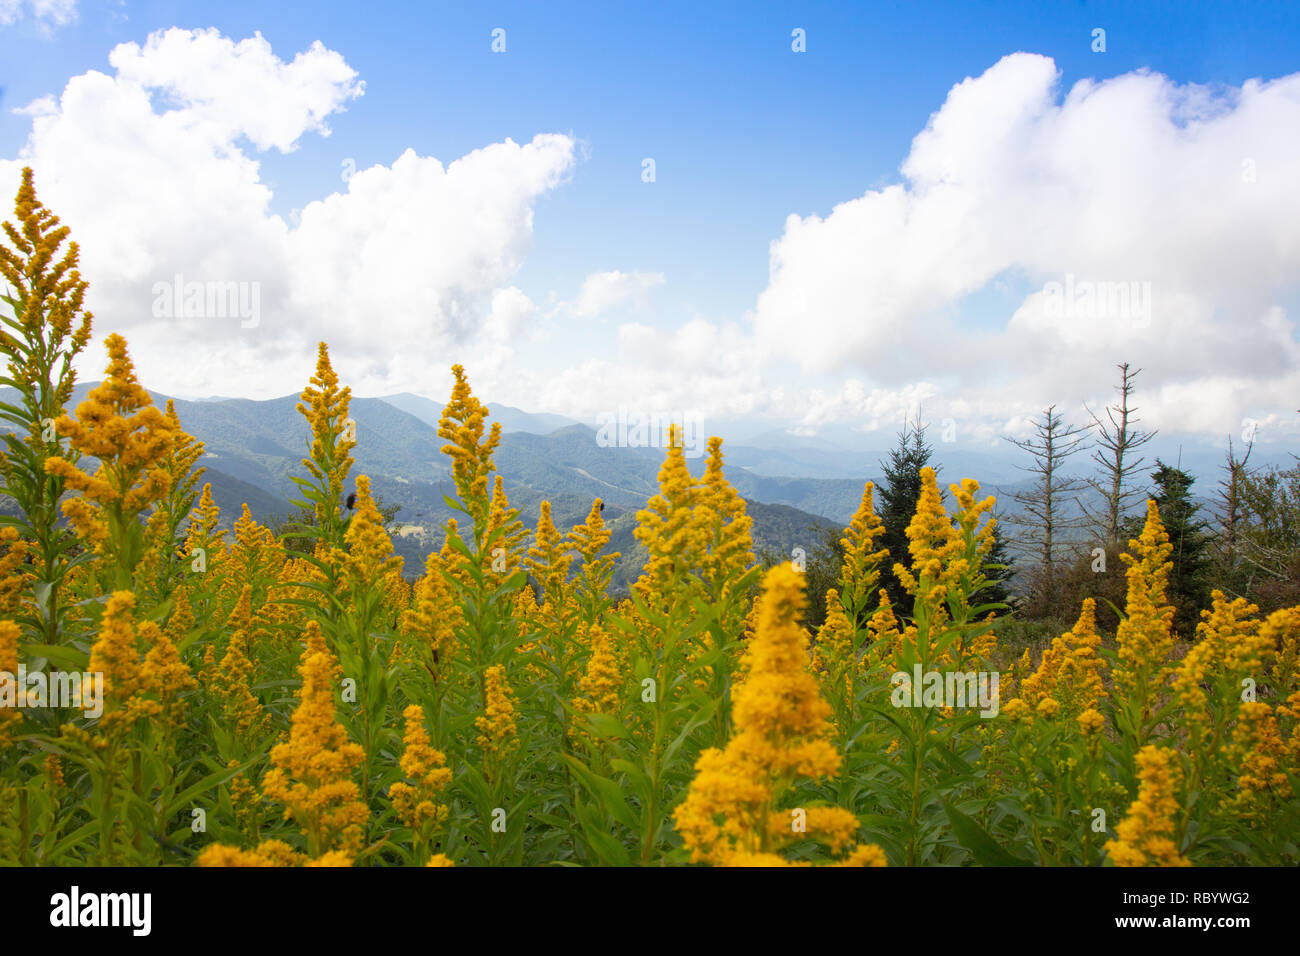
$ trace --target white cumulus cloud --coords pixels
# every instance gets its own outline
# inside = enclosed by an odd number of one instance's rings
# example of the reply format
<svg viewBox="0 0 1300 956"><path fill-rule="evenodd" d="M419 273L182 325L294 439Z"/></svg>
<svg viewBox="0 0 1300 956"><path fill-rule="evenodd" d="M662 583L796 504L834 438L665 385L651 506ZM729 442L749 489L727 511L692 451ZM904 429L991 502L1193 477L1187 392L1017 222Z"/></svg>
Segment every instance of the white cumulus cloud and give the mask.
<svg viewBox="0 0 1300 956"><path fill-rule="evenodd" d="M259 152L292 152L307 135L329 135L328 118L364 93L364 85L341 55L317 43L286 61L259 35L236 42L214 30L170 29L111 51L112 74L93 70L70 79L61 93L26 106L33 130L16 160L0 160L0 194L13 196L22 166L33 166L40 199L63 218L80 244L97 339L113 331L126 334L143 381L160 390L184 395L231 394L265 397L295 390L312 374L316 341L328 341L340 375L363 390L422 389L432 372L485 349L496 366L510 357L510 335L526 326L535 310L511 281L531 246L534 200L562 182L574 163L574 140L545 133L522 145L509 140L485 146L449 163L408 150L387 166L377 165L351 175L345 190L307 204L292 226L271 211L272 189L259 177ZM178 315L168 307L171 287L196 283L257 288L257 321L221 314ZM99 378L105 360L97 344L79 362L83 378Z"/></svg>
<svg viewBox="0 0 1300 956"><path fill-rule="evenodd" d="M1226 89L1180 84L1147 70L1075 85L1061 98L1057 68L1049 58L1019 52L955 86L915 140L901 168L903 181L843 202L825 216L791 216L771 249L769 283L756 300L752 326L764 356L789 356L802 368L819 374L857 372L886 387L936 380L950 399L1010 417L1025 407L1108 397L1114 363L1127 360L1145 368L1141 385L1162 399L1162 425L1169 430L1234 429L1244 411L1300 395L1300 353L1294 318L1282 310L1300 289L1300 74ZM1138 283L1145 307L1104 314L1082 299L1052 311L1042 291L1048 283ZM963 300L1008 276L1020 277L1031 291L999 324L974 321Z"/></svg>
<svg viewBox="0 0 1300 956"><path fill-rule="evenodd" d="M573 313L580 317L593 317L623 304L643 305L647 294L650 289L664 282L664 275L660 273L636 272L627 273L615 270L592 274L585 279L572 308Z"/></svg>

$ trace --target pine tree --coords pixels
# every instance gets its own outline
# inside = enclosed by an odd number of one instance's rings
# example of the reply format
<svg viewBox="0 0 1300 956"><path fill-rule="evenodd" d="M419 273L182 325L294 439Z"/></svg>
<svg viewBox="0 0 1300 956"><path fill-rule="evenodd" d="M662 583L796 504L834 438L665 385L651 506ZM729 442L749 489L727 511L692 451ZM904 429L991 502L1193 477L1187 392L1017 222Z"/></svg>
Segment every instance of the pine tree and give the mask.
<svg viewBox="0 0 1300 956"><path fill-rule="evenodd" d="M994 543L985 559L984 568L985 576L991 584L979 594L980 603L998 603L1010 605L1008 609L997 614L1009 613L1011 602L1010 584L1015 573L1014 559L1009 550L1007 541L1000 523L994 527L993 534Z"/></svg>
<svg viewBox="0 0 1300 956"><path fill-rule="evenodd" d="M926 425L921 422L919 411L915 420L905 423L898 435L898 444L881 463L884 479L880 489L880 516L884 524L883 546L889 551L888 569L896 563L911 567L906 530L914 515L921 492L921 470L929 464L935 450L925 439ZM891 571L882 575L882 583L894 608L911 608L910 597Z"/></svg>
<svg viewBox="0 0 1300 956"><path fill-rule="evenodd" d="M1201 610L1210 606L1207 572L1210 560L1208 526L1199 516L1200 506L1192 498L1190 490L1195 480L1190 474L1157 459L1152 478L1155 486L1152 493L1172 547L1170 558L1173 566L1168 579L1167 597L1175 609L1174 628L1182 637L1190 637L1194 632Z"/></svg>

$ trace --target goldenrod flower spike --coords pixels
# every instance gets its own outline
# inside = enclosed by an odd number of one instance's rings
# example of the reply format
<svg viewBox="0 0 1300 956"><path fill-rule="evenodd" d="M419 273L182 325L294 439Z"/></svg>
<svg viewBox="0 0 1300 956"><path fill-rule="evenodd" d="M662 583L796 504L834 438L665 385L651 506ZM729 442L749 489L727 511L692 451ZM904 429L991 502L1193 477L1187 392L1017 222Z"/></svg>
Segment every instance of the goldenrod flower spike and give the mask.
<svg viewBox="0 0 1300 956"><path fill-rule="evenodd" d="M603 501L597 497L593 502L585 522L572 528L566 537L571 548L580 555L584 564L590 564L596 561L610 540L612 532L605 525L602 514Z"/></svg>
<svg viewBox="0 0 1300 956"><path fill-rule="evenodd" d="M335 716L335 688L341 669L334 654L328 648L317 622L307 623L307 639L299 669L303 681L288 740L271 748L271 766L262 782L264 795L285 804L285 818L295 820L307 836L309 856L316 857L334 848L353 855L360 848L368 812L351 773L364 761L364 748L349 740L347 733Z"/></svg>
<svg viewBox="0 0 1300 956"><path fill-rule="evenodd" d="M855 629L845 613L838 592L833 587L826 592L826 619L818 632L813 652L812 667L821 677L828 690L836 683L844 685L837 692L841 694L852 685L852 676L856 666L854 643Z"/></svg>
<svg viewBox="0 0 1300 956"><path fill-rule="evenodd" d="M37 199L32 168L24 167L15 201L17 225L7 221L1 226L8 243L0 242L0 274L18 305L17 311L30 346L42 337L42 326L48 327L54 333L48 342L39 343L52 354L64 353L71 368L71 359L84 349L90 338L93 313L82 311L88 285L78 272L79 250L77 242L70 242L62 257L56 262L58 251L71 231ZM50 401L42 403L47 410L62 408L71 398L75 380L71 374L60 377ZM40 370L34 361L10 369L10 375L23 386L35 386L41 381ZM35 442L40 434L38 430L28 441Z"/></svg>
<svg viewBox="0 0 1300 956"><path fill-rule="evenodd" d="M348 426L351 392L349 387L339 387L338 378L331 365L326 343L320 342L316 372L302 393L296 408L308 421L311 431L308 457L301 462L323 492L325 500L312 503L317 525L327 530L328 544L337 547L340 543L337 537L342 522L339 512L344 485L354 461L350 454L356 443L355 434Z"/></svg>
<svg viewBox="0 0 1300 956"><path fill-rule="evenodd" d="M18 647L22 629L12 621L3 619L0 623L0 673L17 675L20 659ZM0 707L0 749L9 743L12 728L21 718L21 711L12 706Z"/></svg>
<svg viewBox="0 0 1300 956"><path fill-rule="evenodd" d="M658 475L659 491L637 515L636 540L648 550L648 558L636 586L643 595L657 594L665 598L670 594L674 575L697 568L702 543L693 512L698 496L697 488L686 465L679 425L669 427L669 439L664 461Z"/></svg>
<svg viewBox="0 0 1300 956"><path fill-rule="evenodd" d="M483 567L500 580L517 570L519 566L519 553L521 545L527 536L527 531L516 510L511 508L502 476L498 474L494 476L493 490L484 541L491 541L490 549L485 549L481 556Z"/></svg>
<svg viewBox="0 0 1300 956"><path fill-rule="evenodd" d="M178 727L183 721L184 707L182 695L197 688L197 684L190 670L181 659L178 650L169 635L152 622L145 621L139 628L140 635L149 646L140 672L142 688L156 699L163 719L172 727Z"/></svg>
<svg viewBox="0 0 1300 956"><path fill-rule="evenodd" d="M730 590L725 582L742 573L755 562L752 547L752 519L747 514L744 500L726 478L723 470L722 439L716 436L709 439L705 472L701 479L697 505L702 511L700 524L709 552L703 559L703 570L720 598Z"/></svg>
<svg viewBox="0 0 1300 956"><path fill-rule="evenodd" d="M63 511L81 536L99 552L111 547L116 553L118 567L117 582L127 583L140 556L130 538L144 536L136 518L166 495L170 479L162 464L173 449L178 436L177 428L153 403L147 391L139 384L122 337L113 333L105 341L110 360L104 381L91 390L86 400L77 407L75 417L62 416L54 422L58 434L68 439L72 449L100 461L95 474L88 474L64 457L50 457L44 462L47 473L63 478L68 488L81 494L64 502Z"/></svg>
<svg viewBox="0 0 1300 956"><path fill-rule="evenodd" d="M1114 673L1118 698L1140 701L1144 718L1150 709L1146 701L1163 686L1174 641L1172 626L1174 608L1166 603L1165 588L1172 565L1169 559L1172 547L1162 524L1155 501L1148 500L1146 524L1139 539L1129 541L1132 554L1121 554L1122 560L1128 565L1126 615L1119 625L1116 637L1119 661Z"/></svg>
<svg viewBox="0 0 1300 956"><path fill-rule="evenodd" d="M1092 710L1106 694L1104 687L1105 662L1098 654L1102 642L1095 625L1095 599L1086 598L1079 619L1071 631L1056 638L1044 654L1037 670L1022 681L1018 695L1031 708L1038 709L1043 700L1052 699L1059 713L1068 718L1079 718L1085 711ZM1096 719L1089 717L1086 725L1091 727Z"/></svg>
<svg viewBox="0 0 1300 956"><path fill-rule="evenodd" d="M1230 695L1237 695L1244 678L1254 678L1264 672L1265 664L1274 652L1273 639L1257 618L1258 608L1240 597L1229 602L1224 594L1217 589L1212 592L1212 607L1202 613L1203 620L1198 623L1195 642L1174 672L1172 687L1179 704L1180 716L1185 722L1190 739L1201 740L1215 722L1210 706L1212 695L1207 694L1205 684L1227 687Z"/></svg>
<svg viewBox="0 0 1300 956"><path fill-rule="evenodd" d="M575 710L583 713L618 714L620 694L623 684L619 661L611 634L599 625L591 625L588 635L592 650L583 676L578 683L579 696L572 701ZM585 733L572 726L570 732L574 736L588 737Z"/></svg>
<svg viewBox="0 0 1300 956"><path fill-rule="evenodd" d="M131 707L131 700L141 689L140 661L132 615L135 607L134 595L128 591L119 591L109 595L100 623L99 634L91 649L88 666L89 672L103 675L103 698L104 712L99 725L105 729L120 724L130 724L137 715Z"/></svg>
<svg viewBox="0 0 1300 956"><path fill-rule="evenodd" d="M528 551L525 565L541 585L544 600L549 600L558 611L564 592L572 556L552 520L550 502L543 500L540 505L540 512L535 534L535 543Z"/></svg>
<svg viewBox="0 0 1300 956"><path fill-rule="evenodd" d="M462 501L475 517L481 519L487 515L487 477L494 469L493 454L500 441L500 422L494 422L484 441L484 425L490 411L473 395L461 364L452 365L452 372L455 380L450 400L441 417L438 428L438 435L450 442L441 449L451 457L453 478Z"/></svg>
<svg viewBox="0 0 1300 956"><path fill-rule="evenodd" d="M11 526L0 527L0 544L5 550L0 560L0 615L13 615L23 602L24 592L31 581L24 567L29 558L30 548L27 542L22 539L18 530Z"/></svg>
<svg viewBox="0 0 1300 956"><path fill-rule="evenodd" d="M1127 816L1115 828L1116 837L1105 844L1104 848L1115 866L1161 866L1182 867L1192 865L1182 855L1173 838L1176 831L1177 817L1183 812L1178 797L1183 775L1176 754L1171 750L1147 744L1137 754L1138 775L1140 783L1137 799L1130 805Z"/></svg>
<svg viewBox="0 0 1300 956"><path fill-rule="evenodd" d="M401 622L403 635L428 647L439 668L445 667L454 652L456 627L464 620L461 607L455 600L451 587L447 580L443 558L439 554L431 553L426 560L425 573L415 584L412 607L403 612Z"/></svg>
<svg viewBox="0 0 1300 956"><path fill-rule="evenodd" d="M417 832L422 840L427 837L429 829L447 819L448 807L437 802L436 798L450 783L453 774L446 766L445 754L431 746L429 736L424 726L424 711L419 705L410 705L402 712L405 725L403 754L399 762L400 769L407 780L415 781L413 785L400 780L389 787L389 798L398 817L404 824Z"/></svg>
<svg viewBox="0 0 1300 956"><path fill-rule="evenodd" d="M383 525L383 519L370 493L370 478L360 474L357 478L355 509L346 531L344 539L348 554L347 566L356 590L400 573L401 558L394 555L392 542Z"/></svg>
<svg viewBox="0 0 1300 956"><path fill-rule="evenodd" d="M850 850L859 822L851 812L835 807L782 808L787 789L798 779L830 777L837 772L842 758L831 742L830 707L819 694L816 680L808 670L808 637L798 621L806 602L803 577L784 563L769 570L764 580L758 625L748 651L748 673L734 692L733 722L735 731L723 751L712 747L701 755L687 796L674 813L675 824L694 860L724 865L783 865L780 849L800 839L815 839L839 853L850 849L849 859L860 865L879 860L875 853ZM802 810L804 827L796 831L791 824L793 810Z"/></svg>
<svg viewBox="0 0 1300 956"><path fill-rule="evenodd" d="M881 561L888 557L888 548L876 548L876 542L886 533L883 521L875 512L873 500L874 483L867 481L864 486L861 502L840 542L845 552L840 574L844 598L849 601L851 607L855 607L875 589L879 576L878 568Z"/></svg>

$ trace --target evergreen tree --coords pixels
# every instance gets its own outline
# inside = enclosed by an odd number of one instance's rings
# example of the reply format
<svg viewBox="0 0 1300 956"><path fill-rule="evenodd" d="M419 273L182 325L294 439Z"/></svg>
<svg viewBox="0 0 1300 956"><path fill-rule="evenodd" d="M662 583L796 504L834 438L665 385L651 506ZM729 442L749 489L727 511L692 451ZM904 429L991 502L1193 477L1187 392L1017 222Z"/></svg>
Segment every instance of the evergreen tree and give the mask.
<svg viewBox="0 0 1300 956"><path fill-rule="evenodd" d="M900 611L911 610L911 600L891 570L896 562L910 568L910 559L906 530L915 513L921 490L921 470L929 464L935 450L925 439L926 426L921 422L919 411L916 420L906 423L898 435L898 444L880 464L884 477L880 489L880 516L884 525L883 545L889 552L887 573L882 573L881 584L887 591L891 604Z"/></svg>
<svg viewBox="0 0 1300 956"><path fill-rule="evenodd" d="M979 603L993 603L1012 604L1010 588L1011 580L1015 573L1013 565L1015 560L1010 553L1000 522L993 530L994 543L985 559L984 574L991 584L978 594ZM1010 613L1010 608L998 611L999 615Z"/></svg>
<svg viewBox="0 0 1300 956"><path fill-rule="evenodd" d="M1171 559L1173 565L1168 582L1167 597L1175 608L1174 628L1182 637L1191 637L1200 618L1200 611L1209 606L1208 570L1210 562L1210 540L1207 523L1198 516L1201 508L1191 497L1190 489L1195 480L1190 474L1156 459L1157 469L1151 474L1154 484L1153 495L1172 546Z"/></svg>

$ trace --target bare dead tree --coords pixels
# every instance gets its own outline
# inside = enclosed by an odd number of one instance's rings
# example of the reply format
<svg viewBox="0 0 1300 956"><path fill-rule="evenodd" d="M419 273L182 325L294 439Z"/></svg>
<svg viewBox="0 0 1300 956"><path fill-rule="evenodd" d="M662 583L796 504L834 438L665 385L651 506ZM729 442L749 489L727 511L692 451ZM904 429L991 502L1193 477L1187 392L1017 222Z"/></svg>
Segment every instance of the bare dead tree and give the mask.
<svg viewBox="0 0 1300 956"><path fill-rule="evenodd" d="M1032 488L1013 495L1022 512L1008 517L1008 523L1026 528L1027 532L1017 543L1018 549L1037 558L1039 580L1034 588L1050 604L1057 578L1057 566L1061 553L1061 534L1080 527L1079 519L1065 511L1075 500L1070 498L1085 486L1078 478L1069 478L1062 473L1063 464L1080 450L1088 435L1088 428L1066 425L1053 404L1031 423L1035 433L1028 439L1005 439L1033 457L1033 463L1023 469L1037 476Z"/></svg>
<svg viewBox="0 0 1300 956"><path fill-rule="evenodd" d="M1141 488L1129 488L1132 478L1146 459L1133 453L1154 438L1157 432L1149 432L1133 427L1141 420L1135 415L1138 409L1129 403L1135 380L1141 369L1131 371L1128 362L1116 366L1121 372L1121 382L1116 388L1120 396L1118 402L1107 407L1105 422L1086 406L1097 434L1097 446L1091 458L1099 467L1098 477L1088 479L1088 485L1101 495L1104 506L1097 512L1084 508L1091 522L1099 528L1108 551L1119 552L1121 523L1134 499L1145 494Z"/></svg>
<svg viewBox="0 0 1300 956"><path fill-rule="evenodd" d="M1215 516L1221 530L1219 538L1217 559L1219 579L1233 586L1234 596L1243 596L1244 592L1235 587L1238 568L1240 564L1239 543L1240 532L1245 520L1245 493L1244 484L1247 474L1247 466L1253 447L1253 433L1247 444L1245 453L1239 460L1236 456L1231 435L1228 436L1228 449L1223 469L1226 474L1219 482Z"/></svg>

